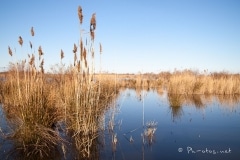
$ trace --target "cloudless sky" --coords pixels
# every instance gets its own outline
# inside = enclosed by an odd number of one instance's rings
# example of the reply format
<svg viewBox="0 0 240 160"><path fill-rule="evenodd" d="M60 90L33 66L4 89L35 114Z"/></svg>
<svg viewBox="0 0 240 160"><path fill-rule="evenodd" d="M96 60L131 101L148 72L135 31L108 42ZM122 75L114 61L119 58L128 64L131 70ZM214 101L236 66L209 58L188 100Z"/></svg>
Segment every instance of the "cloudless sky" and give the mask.
<svg viewBox="0 0 240 160"><path fill-rule="evenodd" d="M0 67L7 67L9 62L27 58L27 54L32 52L29 46L29 40L33 43L36 54L40 44L44 53L45 64L44 65L47 70L52 66L60 62L60 50L64 50L65 56L62 62L68 65L73 61L73 43L78 44L80 37L80 26L77 11L78 5L82 6L84 15L82 28L89 32L89 24L92 13L96 13L97 27L95 32L96 36L95 40L96 70L99 71L99 43L103 45L102 62L102 70L110 72L128 73L149 72L172 71L176 68L180 70L187 69L215 71L228 71L240 74L240 0L132 0L118 0L114 1L108 0L73 0L69 1L65 0L40 0L42 1L24 0L19 1L13 0L0 0ZM18 43L18 36L22 36L24 42L22 49ZM8 54L8 45L12 48L14 55L12 59ZM31 38L30 30L33 25L35 32L35 36Z"/></svg>

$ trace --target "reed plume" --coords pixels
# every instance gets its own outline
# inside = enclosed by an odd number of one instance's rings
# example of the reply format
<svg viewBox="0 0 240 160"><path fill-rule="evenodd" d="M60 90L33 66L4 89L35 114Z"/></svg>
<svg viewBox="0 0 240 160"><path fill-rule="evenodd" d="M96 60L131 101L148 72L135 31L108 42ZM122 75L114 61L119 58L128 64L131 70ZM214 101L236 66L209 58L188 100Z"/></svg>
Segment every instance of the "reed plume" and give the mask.
<svg viewBox="0 0 240 160"><path fill-rule="evenodd" d="M83 17L82 10L81 6L78 6L78 15L80 22L81 25L83 21Z"/></svg>
<svg viewBox="0 0 240 160"><path fill-rule="evenodd" d="M73 53L77 54L76 53L77 51L77 47L75 43L74 44Z"/></svg>
<svg viewBox="0 0 240 160"><path fill-rule="evenodd" d="M100 54L102 54L102 46L100 42L99 44Z"/></svg>
<svg viewBox="0 0 240 160"><path fill-rule="evenodd" d="M96 14L95 13L93 14L92 15L90 22L90 32L91 40L94 41L95 36L94 32L96 28Z"/></svg>
<svg viewBox="0 0 240 160"><path fill-rule="evenodd" d="M42 49L40 45L38 51L39 52L39 56L43 55Z"/></svg>
<svg viewBox="0 0 240 160"><path fill-rule="evenodd" d="M54 74L44 74L44 61L42 47L39 46L37 55L33 52L28 54L28 63L25 61L13 65L14 72L7 74L6 82L0 84L4 86L3 90L0 85L0 96L5 108L12 111L18 122L14 122L13 139L17 149L25 155L24 159L32 159L39 156L39 159L52 159L50 152L59 148L59 144L62 144L62 138L73 137L75 148L80 152L79 157L74 159L95 159L93 149L97 147L99 128L99 117L105 114L105 110L116 92L112 80L107 79L97 83L90 74L90 62L91 58L90 54L92 53L92 62L94 62L94 41L91 41L89 46L87 46L87 40L91 38L89 35L86 39L86 46L83 42L81 33L80 36L80 52L77 53L78 46L75 43L73 47L74 59L74 67L71 65L65 69L65 65L61 64L59 72L53 68ZM92 39L94 40L94 31L96 28L96 18L94 13L90 22ZM79 5L78 12L80 23L82 23L82 9ZM23 45L23 38L19 36L18 44ZM61 48L60 53L61 61L64 57L64 53ZM11 57L13 54L9 45L8 52ZM34 48L32 44L33 41L29 41L30 49ZM33 26L30 31L32 36L34 36ZM100 43L100 54L102 51L102 47ZM96 74L96 80L100 79ZM64 129L59 124L63 124ZM65 156L65 146L63 150ZM39 61L37 57L39 54ZM63 131L57 129L62 129Z"/></svg>
<svg viewBox="0 0 240 160"><path fill-rule="evenodd" d="M31 27L31 35L34 36L35 35L33 27Z"/></svg>
<svg viewBox="0 0 240 160"><path fill-rule="evenodd" d="M21 36L20 37L19 35L19 40L18 41L22 48L23 40Z"/></svg>
<svg viewBox="0 0 240 160"><path fill-rule="evenodd" d="M35 57L33 53L32 56L30 59L29 64L32 66L33 65L35 61ZM29 56L30 58L30 55Z"/></svg>
<svg viewBox="0 0 240 160"><path fill-rule="evenodd" d="M42 47L40 45L38 50L39 54L39 59L43 54Z"/></svg>
<svg viewBox="0 0 240 160"><path fill-rule="evenodd" d="M32 44L30 40L29 42L31 50L32 48Z"/></svg>
<svg viewBox="0 0 240 160"><path fill-rule="evenodd" d="M94 31L96 28L96 13L92 14L92 16L90 22L90 31Z"/></svg>
<svg viewBox="0 0 240 160"><path fill-rule="evenodd" d="M8 45L8 52L11 57L12 55L12 51L10 47Z"/></svg>
<svg viewBox="0 0 240 160"><path fill-rule="evenodd" d="M64 53L62 49L61 50L61 54L60 52L61 57L61 61L64 57Z"/></svg>

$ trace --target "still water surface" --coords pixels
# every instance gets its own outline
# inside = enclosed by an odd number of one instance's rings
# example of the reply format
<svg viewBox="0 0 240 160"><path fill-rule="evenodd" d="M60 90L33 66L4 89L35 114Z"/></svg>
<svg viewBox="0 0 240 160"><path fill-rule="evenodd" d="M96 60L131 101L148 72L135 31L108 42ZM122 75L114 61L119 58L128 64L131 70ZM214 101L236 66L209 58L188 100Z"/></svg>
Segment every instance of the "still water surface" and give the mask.
<svg viewBox="0 0 240 160"><path fill-rule="evenodd" d="M188 97L184 96L177 98L179 103L177 105L171 106L172 103L168 101L175 99L170 97L165 93L158 94L157 91L136 91L131 89L127 89L121 93L116 103L116 108L108 111L106 121L108 128L111 128L111 122L114 118L114 125L113 130L107 130L104 137L105 145L102 149L101 154L101 159L175 159L179 160L186 159L240 159L240 104L238 98L231 96L217 96L213 97L199 96L194 96ZM155 129L153 134L148 134L149 124ZM115 146L114 137L116 137L117 141Z"/></svg>
<svg viewBox="0 0 240 160"><path fill-rule="evenodd" d="M170 96L164 92L162 93L155 90L142 90L124 89L119 95L113 105L105 114L100 121L100 125L101 130L99 136L99 159L147 159L165 159L182 160L186 159L225 160L225 159L236 160L240 159L240 101L239 97L233 96L199 96L197 95L188 97L183 95L174 95ZM12 142L0 137L0 157L10 150L13 144ZM0 133L7 133L11 132L7 125L6 118L0 105ZM74 159L69 152L67 159Z"/></svg>

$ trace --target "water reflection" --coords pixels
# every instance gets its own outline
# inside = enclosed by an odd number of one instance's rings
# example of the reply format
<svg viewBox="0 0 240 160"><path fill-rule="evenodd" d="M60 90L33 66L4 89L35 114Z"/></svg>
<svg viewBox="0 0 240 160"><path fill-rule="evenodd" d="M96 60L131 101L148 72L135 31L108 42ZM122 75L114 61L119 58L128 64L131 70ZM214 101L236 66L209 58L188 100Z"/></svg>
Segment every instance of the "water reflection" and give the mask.
<svg viewBox="0 0 240 160"><path fill-rule="evenodd" d="M190 95L188 96L189 102L186 103L189 104L193 105L197 108L201 108L205 106L202 100L201 95Z"/></svg>
<svg viewBox="0 0 240 160"><path fill-rule="evenodd" d="M168 98L170 110L171 111L172 119L173 121L180 118L182 116L183 112L182 107L184 100L184 96L179 94L168 94Z"/></svg>
<svg viewBox="0 0 240 160"><path fill-rule="evenodd" d="M122 89L116 100L111 102L110 107L103 111L98 118L98 138L88 135L73 135L60 130L58 132L63 140L55 150L50 151L55 153L53 159L80 159L84 157L81 153L91 154L90 159L158 159L160 158L165 159L204 159L221 158L222 155L218 155L208 158L209 155L191 155L186 153L179 153L177 149L180 147L185 148L189 146L202 149L206 148L217 149L221 149L230 148L236 152L231 154L225 155L224 159L235 159L240 156L239 152L240 137L239 139L240 129L239 123L240 119L240 95L218 95L214 96L206 95L190 95L168 94L161 90L144 90ZM3 111L0 106L0 150L9 150L14 144L9 145L6 141L11 142L3 136L12 131L8 129L8 124L17 121L11 113L11 111ZM79 151L76 147L78 146L83 149L79 153L73 151ZM76 136L80 136L78 142ZM56 150L61 150L60 154ZM83 145L88 147L81 147Z"/></svg>
<svg viewBox="0 0 240 160"><path fill-rule="evenodd" d="M158 159L162 157L165 159L182 159L186 158L195 159L200 159L204 156L198 158L195 156L184 154L179 155L176 145L183 147L189 145L197 146L201 143L201 146L221 148L226 147L225 144L239 150L235 141L240 130L240 128L232 128L233 125L237 125L236 121L240 121L240 101L239 96L221 96L199 95L186 95L168 94L161 90L150 90L150 91L138 89L128 89L121 92L121 93L117 99L117 104L118 112L112 117L115 125L114 127L110 127L113 134L105 133L105 149L101 152L100 159L129 159L133 158L138 159ZM235 112L239 114L233 114L229 117L223 117L222 112L226 112L231 111L231 108L235 108ZM239 155L239 153L231 154L229 158L233 159ZM122 119L121 128L117 127L116 128L117 122ZM113 146L110 152L107 148L107 146ZM222 139L223 135L228 135L224 140ZM216 156L213 158L218 158L222 156ZM172 121L177 122L179 123L172 123ZM240 139L236 141L240 143ZM206 155L203 159L207 159ZM234 123L231 122L234 118ZM213 137L214 141L210 138Z"/></svg>

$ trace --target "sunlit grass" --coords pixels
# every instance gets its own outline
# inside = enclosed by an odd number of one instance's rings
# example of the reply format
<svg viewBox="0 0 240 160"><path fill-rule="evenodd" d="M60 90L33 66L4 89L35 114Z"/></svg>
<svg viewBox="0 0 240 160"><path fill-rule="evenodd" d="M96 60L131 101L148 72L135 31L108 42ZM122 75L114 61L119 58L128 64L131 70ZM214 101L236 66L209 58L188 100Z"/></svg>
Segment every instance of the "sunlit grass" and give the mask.
<svg viewBox="0 0 240 160"><path fill-rule="evenodd" d="M28 159L40 159L51 158L51 152L56 149L60 152L65 154L66 150L65 144L67 143L59 133L57 123L61 122L65 124L64 133L73 138L73 143L78 151L77 158L89 158L94 155L92 147L96 147L96 140L98 136L99 124L101 118L109 104L116 94L116 83L111 79L104 79L101 75L95 76L94 67L94 58L95 54L94 47L94 43L96 23L96 17L94 13L91 20L90 33L91 44L88 46L83 44L81 33L80 36L80 46L74 45L73 52L74 56L73 63L65 68L62 61L64 54L63 50L60 51L60 58L61 62L53 68L54 73L45 74L44 63L44 50L40 45L38 48L38 56L32 49L33 45L30 41L30 46L32 53L28 55L28 59L20 60L10 63L8 72L5 75L5 81L1 81L0 87L1 101L8 117L13 117L8 119L10 126L13 131L8 137L15 141L15 150L11 154L15 156L19 154ZM78 13L81 26L83 20L81 7L78 7ZM20 35L18 41L21 48L24 44L24 40ZM9 46L9 55L13 57L16 55ZM33 26L30 31L32 38L34 35ZM102 51L102 46L100 46L100 54ZM58 146L62 146L60 150Z"/></svg>

